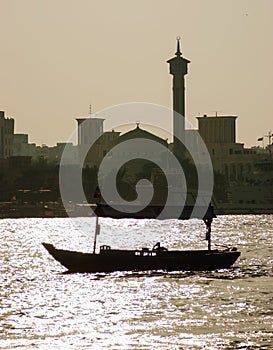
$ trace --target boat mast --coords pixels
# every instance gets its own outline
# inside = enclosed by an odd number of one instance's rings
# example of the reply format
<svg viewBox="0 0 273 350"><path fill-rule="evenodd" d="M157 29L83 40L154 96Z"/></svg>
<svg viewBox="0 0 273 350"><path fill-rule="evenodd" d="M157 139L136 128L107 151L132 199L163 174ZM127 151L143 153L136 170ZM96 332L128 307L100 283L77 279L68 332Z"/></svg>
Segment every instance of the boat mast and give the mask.
<svg viewBox="0 0 273 350"><path fill-rule="evenodd" d="M95 231L94 240L93 249L93 253L94 255L96 250L97 236L99 235L100 231L100 225L98 221L98 216L96 216L96 222Z"/></svg>
<svg viewBox="0 0 273 350"><path fill-rule="evenodd" d="M93 250L93 254L95 254L97 240L97 236L98 236L100 232L100 227L98 214L97 216L95 213L96 217L95 232L94 239ZM101 193L99 187L97 186L94 194L94 198L97 198L97 205L100 201L101 197ZM91 110L91 106L90 104L90 108ZM91 111L90 109L90 113L91 115Z"/></svg>

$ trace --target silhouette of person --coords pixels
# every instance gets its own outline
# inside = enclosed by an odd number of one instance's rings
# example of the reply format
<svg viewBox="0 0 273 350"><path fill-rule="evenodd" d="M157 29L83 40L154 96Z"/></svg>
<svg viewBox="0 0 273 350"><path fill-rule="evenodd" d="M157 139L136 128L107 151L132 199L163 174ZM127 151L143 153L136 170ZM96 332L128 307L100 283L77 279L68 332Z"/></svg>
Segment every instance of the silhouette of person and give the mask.
<svg viewBox="0 0 273 350"><path fill-rule="evenodd" d="M153 250L163 251L167 251L167 248L163 247L161 247L160 242L157 242L153 247L152 251Z"/></svg>

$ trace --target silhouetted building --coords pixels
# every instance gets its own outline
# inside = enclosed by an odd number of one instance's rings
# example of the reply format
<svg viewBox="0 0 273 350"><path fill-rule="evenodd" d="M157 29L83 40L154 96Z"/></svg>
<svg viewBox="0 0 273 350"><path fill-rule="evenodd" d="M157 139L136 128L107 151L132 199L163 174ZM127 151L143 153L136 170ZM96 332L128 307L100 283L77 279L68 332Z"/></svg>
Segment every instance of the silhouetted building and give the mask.
<svg viewBox="0 0 273 350"><path fill-rule="evenodd" d="M207 147L212 160L214 170L226 176L229 181L245 181L250 176L254 169L256 162L261 158L261 154L257 154L257 149L253 148L244 148L244 143L236 143L236 116L209 116L205 115L202 117L197 117L198 121L198 126L199 132Z"/></svg>
<svg viewBox="0 0 273 350"><path fill-rule="evenodd" d="M98 168L102 160L112 148L116 143L118 138L119 138L120 132L117 132L113 130L108 132L104 132L94 143L91 147L87 146L88 148L87 153L85 147L87 145L78 145L78 146L81 158L82 156L82 152L85 152L85 158L84 156L83 166L94 167Z"/></svg>
<svg viewBox="0 0 273 350"><path fill-rule="evenodd" d="M136 128L129 131L119 136L116 141L115 145L121 144L126 141L135 140L136 142L128 143L123 147L119 150L111 152L116 159L128 159L126 158L135 159L142 158L147 159L151 158L155 162L162 158L163 154L159 153L159 149L157 144L161 144L164 150L168 150L168 145L167 141L141 128L137 122ZM149 148L147 148L147 144L141 144L141 142L137 142L137 138L138 139L142 139L151 141L155 141L149 144ZM166 154L166 151L162 153Z"/></svg>
<svg viewBox="0 0 273 350"><path fill-rule="evenodd" d="M5 113L4 111L0 111L0 158L6 158L12 156L13 152L13 145L14 125L14 119L12 118L5 118Z"/></svg>
<svg viewBox="0 0 273 350"><path fill-rule="evenodd" d="M94 143L103 133L103 125L104 119L100 118L97 118L92 117L88 118L78 118L76 119L78 124L78 145L90 145Z"/></svg>
<svg viewBox="0 0 273 350"><path fill-rule="evenodd" d="M44 145L40 146L36 146L36 152L34 157L33 155L33 160L40 159L45 159L52 163L54 163L59 164L63 155L63 152L66 147L66 153L65 151L66 158L66 162L73 164L77 162L77 157L78 153L77 150L77 146L74 146L73 143L68 143L58 142L55 146L51 146L51 147Z"/></svg>
<svg viewBox="0 0 273 350"><path fill-rule="evenodd" d="M190 61L182 57L182 54L180 50L180 39L178 36L177 41L177 46L176 57L170 59L166 62L170 64L170 74L173 75L173 123L174 145L173 149L176 155L181 155L183 148L176 139L184 140L185 134L185 76L188 72L188 64Z"/></svg>
<svg viewBox="0 0 273 350"><path fill-rule="evenodd" d="M35 158L37 155L37 149L36 144L32 143L28 143L28 135L26 134L14 134L13 141L13 155L16 156L29 156L33 158Z"/></svg>
<svg viewBox="0 0 273 350"><path fill-rule="evenodd" d="M200 135L203 139L205 143L236 143L236 122L237 116L209 116L205 115L202 117L197 117L198 121L198 127Z"/></svg>

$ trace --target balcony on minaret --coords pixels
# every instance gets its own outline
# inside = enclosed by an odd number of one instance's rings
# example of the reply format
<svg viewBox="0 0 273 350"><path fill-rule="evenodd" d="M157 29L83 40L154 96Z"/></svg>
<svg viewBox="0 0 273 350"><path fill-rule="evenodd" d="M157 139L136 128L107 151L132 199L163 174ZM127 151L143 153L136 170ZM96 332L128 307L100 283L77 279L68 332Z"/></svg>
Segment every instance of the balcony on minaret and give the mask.
<svg viewBox="0 0 273 350"><path fill-rule="evenodd" d="M182 75L183 76L187 74L188 72L188 63L190 63L190 61L183 57L182 58L182 53L180 50L180 37L178 37L177 40L177 52L174 54L177 55L166 62L170 64L170 74L180 76Z"/></svg>

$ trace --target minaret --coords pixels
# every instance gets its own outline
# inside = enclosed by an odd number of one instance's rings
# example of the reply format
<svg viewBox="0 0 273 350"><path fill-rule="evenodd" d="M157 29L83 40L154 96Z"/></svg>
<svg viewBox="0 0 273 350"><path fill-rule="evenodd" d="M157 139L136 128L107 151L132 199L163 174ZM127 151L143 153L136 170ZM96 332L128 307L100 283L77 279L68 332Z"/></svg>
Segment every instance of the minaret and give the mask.
<svg viewBox="0 0 273 350"><path fill-rule="evenodd" d="M180 37L177 37L177 46L176 57L172 58L167 61L170 65L170 72L173 76L173 124L174 146L174 153L181 156L181 152L182 148L178 145L177 139L184 140L185 136L185 80L184 76L187 74L188 70L187 66L190 61L182 57L182 54L180 50Z"/></svg>

